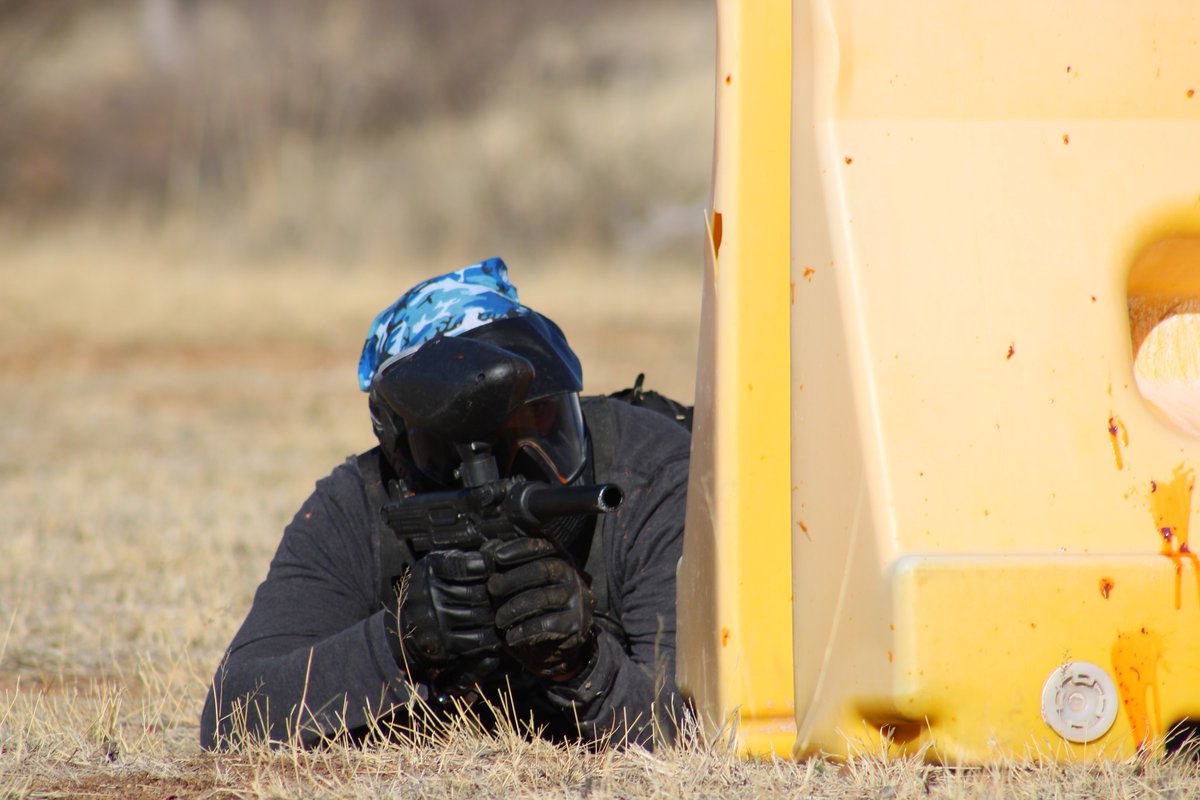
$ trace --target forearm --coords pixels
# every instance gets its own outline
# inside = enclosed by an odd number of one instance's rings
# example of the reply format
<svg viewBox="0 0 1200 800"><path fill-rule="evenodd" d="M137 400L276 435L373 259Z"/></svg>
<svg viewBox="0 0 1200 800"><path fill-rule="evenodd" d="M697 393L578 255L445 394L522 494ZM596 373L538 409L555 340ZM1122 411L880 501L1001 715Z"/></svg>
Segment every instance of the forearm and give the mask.
<svg viewBox="0 0 1200 800"><path fill-rule="evenodd" d="M638 653L639 658L626 652L616 638L606 631L599 630L595 660L584 673L560 685L547 685L547 696L569 716L577 720L580 734L585 740L635 744L650 747L657 741L672 740L683 713L683 703L676 688L674 677L673 636L669 647L655 653Z"/></svg>
<svg viewBox="0 0 1200 800"><path fill-rule="evenodd" d="M353 731L403 705L409 698L409 685L387 645L382 611L331 636L312 642L296 641L296 637L270 637L235 645L218 669L210 687L201 721L201 745L207 749L237 747L243 740L297 741L306 746L345 731Z"/></svg>

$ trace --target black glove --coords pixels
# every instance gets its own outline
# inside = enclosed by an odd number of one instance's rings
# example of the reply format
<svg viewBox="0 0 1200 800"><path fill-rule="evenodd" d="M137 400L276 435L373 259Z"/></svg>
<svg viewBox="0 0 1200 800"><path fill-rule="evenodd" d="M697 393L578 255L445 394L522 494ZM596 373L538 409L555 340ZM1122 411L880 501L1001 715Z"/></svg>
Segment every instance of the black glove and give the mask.
<svg viewBox="0 0 1200 800"><path fill-rule="evenodd" d="M495 624L502 634L507 651L528 671L543 678L559 681L573 677L587 664L595 650L595 634L593 626L594 596L578 571L559 552L551 542L541 538L522 537L512 540L486 544L485 551L492 561L495 573L487 582L487 589L496 604Z"/></svg>
<svg viewBox="0 0 1200 800"><path fill-rule="evenodd" d="M494 613L486 585L490 571L485 558L478 552L448 550L432 552L417 560L410 569L406 585L401 588L398 609L389 610L394 655L412 680L427 682L440 677L459 687L470 687L498 668L499 638L496 631Z"/></svg>

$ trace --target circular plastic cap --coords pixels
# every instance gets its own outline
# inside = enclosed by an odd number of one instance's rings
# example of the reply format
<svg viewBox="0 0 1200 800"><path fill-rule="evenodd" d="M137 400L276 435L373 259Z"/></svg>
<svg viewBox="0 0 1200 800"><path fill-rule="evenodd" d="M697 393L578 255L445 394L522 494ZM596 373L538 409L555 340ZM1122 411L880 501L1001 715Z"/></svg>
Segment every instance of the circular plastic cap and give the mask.
<svg viewBox="0 0 1200 800"><path fill-rule="evenodd" d="M1043 688L1041 704L1042 716L1046 724L1066 740L1075 743L1086 743L1101 737L1112 727L1117 715L1119 702L1116 685L1104 669L1090 662L1076 661L1064 663L1050 674Z"/></svg>

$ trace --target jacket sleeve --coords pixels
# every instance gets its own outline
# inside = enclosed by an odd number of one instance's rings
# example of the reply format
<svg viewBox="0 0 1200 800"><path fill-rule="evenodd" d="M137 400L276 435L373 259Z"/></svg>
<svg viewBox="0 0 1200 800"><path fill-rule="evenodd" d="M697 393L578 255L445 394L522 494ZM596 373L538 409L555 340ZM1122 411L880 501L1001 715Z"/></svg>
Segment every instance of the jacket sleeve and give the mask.
<svg viewBox="0 0 1200 800"><path fill-rule="evenodd" d="M673 458L655 460L652 474L615 464L612 478L626 487L626 502L606 531L609 569L608 579L612 610L617 613L625 641L603 629L599 635L597 656L591 669L569 682L547 688L548 698L579 720L580 734L587 739L652 745L656 741L671 741L685 710L675 685L676 569L682 550L688 467L686 440ZM682 429L671 430L669 439L682 433Z"/></svg>
<svg viewBox="0 0 1200 800"><path fill-rule="evenodd" d="M321 482L287 527L264 582L257 589L251 609L214 675L201 719L201 744L205 749L236 747L243 737L276 742L299 739L305 745L344 731L353 731L405 704L411 690L388 645L384 614L374 596L375 562L370 536L371 524L358 472L347 463Z"/></svg>

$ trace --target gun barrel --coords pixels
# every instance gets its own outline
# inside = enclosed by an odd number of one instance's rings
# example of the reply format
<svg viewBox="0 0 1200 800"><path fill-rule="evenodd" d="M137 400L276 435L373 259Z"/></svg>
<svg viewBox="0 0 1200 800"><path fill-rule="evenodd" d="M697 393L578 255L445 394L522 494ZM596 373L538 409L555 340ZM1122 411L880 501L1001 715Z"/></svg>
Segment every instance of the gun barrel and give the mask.
<svg viewBox="0 0 1200 800"><path fill-rule="evenodd" d="M527 510L542 523L556 517L608 513L619 508L623 501L623 491L618 485L611 483L583 485L578 487L540 488L529 491L525 499Z"/></svg>

